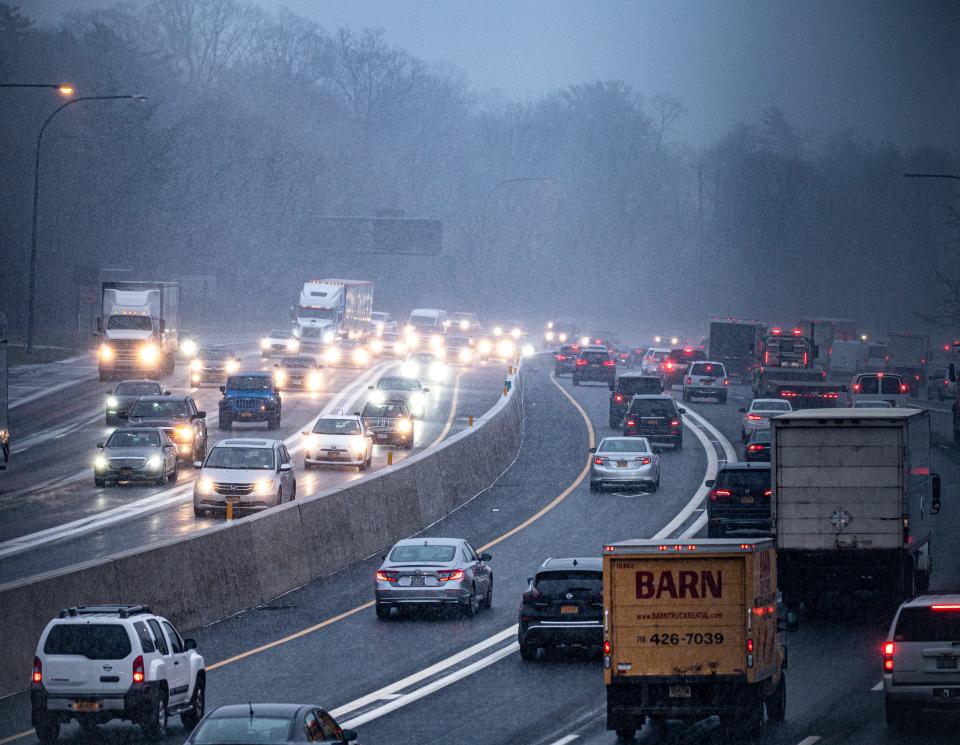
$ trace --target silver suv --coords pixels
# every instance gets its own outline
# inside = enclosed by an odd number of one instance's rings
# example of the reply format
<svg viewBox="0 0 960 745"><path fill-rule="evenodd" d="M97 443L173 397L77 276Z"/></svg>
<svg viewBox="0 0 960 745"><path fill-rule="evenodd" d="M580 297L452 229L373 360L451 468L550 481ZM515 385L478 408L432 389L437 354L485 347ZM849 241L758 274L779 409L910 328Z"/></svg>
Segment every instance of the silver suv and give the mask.
<svg viewBox="0 0 960 745"><path fill-rule="evenodd" d="M915 715L923 708L960 709L960 594L927 594L906 602L898 609L882 648L886 722L889 726L907 725L915 720Z"/></svg>
<svg viewBox="0 0 960 745"><path fill-rule="evenodd" d="M85 736L94 736L98 725L117 719L124 719L140 725L147 739L158 740L164 736L169 716L179 715L184 726L190 731L203 716L205 707L205 665L192 639L183 640L170 622L141 605L81 606L64 609L45 628L38 642L31 681L31 720L41 744L56 742L61 724L76 718Z"/></svg>
<svg viewBox="0 0 960 745"><path fill-rule="evenodd" d="M682 401L689 401L693 396L714 398L720 403L726 403L727 399L729 382L724 365L715 361L693 361L683 377Z"/></svg>

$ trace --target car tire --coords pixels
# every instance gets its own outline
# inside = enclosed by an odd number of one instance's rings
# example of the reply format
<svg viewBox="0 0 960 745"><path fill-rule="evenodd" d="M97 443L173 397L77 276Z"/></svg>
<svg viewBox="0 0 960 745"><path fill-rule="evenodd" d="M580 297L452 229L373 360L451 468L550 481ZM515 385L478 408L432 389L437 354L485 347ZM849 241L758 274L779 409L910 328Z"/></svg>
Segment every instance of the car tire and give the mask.
<svg viewBox="0 0 960 745"><path fill-rule="evenodd" d="M719 538L723 537L720 527L712 523L708 523L708 538Z"/></svg>
<svg viewBox="0 0 960 745"><path fill-rule="evenodd" d="M267 430L274 430L278 429L280 425L280 421L278 417L269 417L267 420Z"/></svg>
<svg viewBox="0 0 960 745"><path fill-rule="evenodd" d="M886 696L884 700L885 718L887 726L893 728L900 728L908 726L914 723L916 719L916 715L919 711L919 708L909 702L893 701Z"/></svg>
<svg viewBox="0 0 960 745"><path fill-rule="evenodd" d="M187 731L192 731L203 717L205 712L205 682L204 678L198 676L191 701L191 708L180 714L181 723Z"/></svg>
<svg viewBox="0 0 960 745"><path fill-rule="evenodd" d="M81 715L77 720L81 731L81 738L88 740L94 740L99 739L99 731L96 719L91 716L85 716Z"/></svg>
<svg viewBox="0 0 960 745"><path fill-rule="evenodd" d="M675 445L675 449L680 451L683 447L683 442L681 437L680 439L676 440Z"/></svg>
<svg viewBox="0 0 960 745"><path fill-rule="evenodd" d="M55 715L47 714L42 714L37 717L35 724L35 734L41 745L50 745L56 742L59 736L60 725L60 721Z"/></svg>
<svg viewBox="0 0 960 745"><path fill-rule="evenodd" d="M632 742L635 738L636 730L631 728L617 728L615 731L617 737L620 742Z"/></svg>
<svg viewBox="0 0 960 745"><path fill-rule="evenodd" d="M771 696L766 701L766 709L767 717L770 722L779 723L785 719L787 699L786 698L785 673L781 672L780 679Z"/></svg>
<svg viewBox="0 0 960 745"><path fill-rule="evenodd" d="M230 431L232 428L232 421L229 416L225 416L221 415L218 421L218 429L222 431Z"/></svg>
<svg viewBox="0 0 960 745"><path fill-rule="evenodd" d="M368 456L365 463L366 467L367 471L368 470L372 467L372 450L371 452Z"/></svg>
<svg viewBox="0 0 960 745"><path fill-rule="evenodd" d="M487 590L483 599L481 602L481 606L485 609L488 610L492 608L493 592L493 581L491 577Z"/></svg>
<svg viewBox="0 0 960 745"><path fill-rule="evenodd" d="M475 617L478 614L480 602L476 595L476 588L474 584L472 588L471 594L463 608L464 615L471 618Z"/></svg>
<svg viewBox="0 0 960 745"><path fill-rule="evenodd" d="M101 478L96 477L94 478L95 486L97 487L101 487L101 488L106 486L106 480Z"/></svg>
<svg viewBox="0 0 960 745"><path fill-rule="evenodd" d="M591 481L589 483L589 490L591 493L595 493L599 490L599 486L595 482Z"/></svg>
<svg viewBox="0 0 960 745"><path fill-rule="evenodd" d="M727 402L728 396L727 392L724 392L718 396L718 403L722 404L726 404Z"/></svg>
<svg viewBox="0 0 960 745"><path fill-rule="evenodd" d="M580 382L578 379L572 376L571 377L573 386L579 386Z"/></svg>
<svg viewBox="0 0 960 745"><path fill-rule="evenodd" d="M314 469L315 465L305 460L304 463L304 470L308 471Z"/></svg>
<svg viewBox="0 0 960 745"><path fill-rule="evenodd" d="M377 618L381 620L390 620L391 616L391 606L377 603L375 606L375 610Z"/></svg>
<svg viewBox="0 0 960 745"><path fill-rule="evenodd" d="M282 485L278 487L277 498L276 506L282 505L283 501L283 494Z"/></svg>
<svg viewBox="0 0 960 745"><path fill-rule="evenodd" d="M194 507L194 514L196 518L205 517L206 515L206 511L200 508L196 507Z"/></svg>
<svg viewBox="0 0 960 745"><path fill-rule="evenodd" d="M688 394L686 390L685 389L682 393L682 401L687 403L690 399Z"/></svg>
<svg viewBox="0 0 960 745"><path fill-rule="evenodd" d="M943 389L938 387L938 396L937 394L938 401L942 402L944 399Z"/></svg>
<svg viewBox="0 0 960 745"><path fill-rule="evenodd" d="M358 467L358 471L361 472L365 472L367 469L367 461L365 460L359 464Z"/></svg>
<svg viewBox="0 0 960 745"><path fill-rule="evenodd" d="M172 472L168 478L168 482L174 483L178 480L179 476L179 459L175 464L174 468Z"/></svg>
<svg viewBox="0 0 960 745"><path fill-rule="evenodd" d="M146 738L151 741L157 741L163 738L166 732L168 716L167 713L167 695L165 690L161 688L152 696L148 711L141 722L141 728Z"/></svg>
<svg viewBox="0 0 960 745"><path fill-rule="evenodd" d="M537 657L538 647L534 645L521 642L519 646L520 655L523 660L533 662L531 661L536 661Z"/></svg>
<svg viewBox="0 0 960 745"><path fill-rule="evenodd" d="M290 498L290 501L294 501L296 499L297 487L296 481L294 479L292 486L292 490Z"/></svg>

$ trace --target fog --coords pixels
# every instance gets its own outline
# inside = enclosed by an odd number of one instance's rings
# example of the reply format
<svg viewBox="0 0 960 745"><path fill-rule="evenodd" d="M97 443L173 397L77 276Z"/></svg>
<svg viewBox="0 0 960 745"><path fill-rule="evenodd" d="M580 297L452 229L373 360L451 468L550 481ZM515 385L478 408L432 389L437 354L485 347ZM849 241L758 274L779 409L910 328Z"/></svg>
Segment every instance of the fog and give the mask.
<svg viewBox="0 0 960 745"><path fill-rule="evenodd" d="M960 173L960 7L939 3L333 2L250 3L239 0L177 0L110 6L88 0L0 5L0 81L71 81L81 95L146 94L149 102L85 102L58 115L43 139L39 211L38 293L41 340L59 340L90 331L89 289L108 267L134 279L181 279L190 324L198 328L281 323L304 278L339 275L376 281L376 305L402 315L416 305L434 305L538 322L559 314L618 330L632 339L673 328L694 335L711 315L739 315L786 323L802 316L853 316L870 332L919 329L960 320L955 302L958 182L903 179L903 172ZM6 198L0 206L0 304L16 334L25 327L34 148L40 125L61 101L55 91L0 90L5 135L0 148ZM435 257L362 252L324 241L323 218L399 213L443 221L443 253Z"/></svg>

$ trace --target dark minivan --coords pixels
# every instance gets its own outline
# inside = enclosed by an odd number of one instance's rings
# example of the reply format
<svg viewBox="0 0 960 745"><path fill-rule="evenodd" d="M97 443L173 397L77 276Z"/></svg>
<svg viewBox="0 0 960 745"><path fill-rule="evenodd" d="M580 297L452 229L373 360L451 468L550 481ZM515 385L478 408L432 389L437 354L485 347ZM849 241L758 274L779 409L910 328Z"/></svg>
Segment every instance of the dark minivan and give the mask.
<svg viewBox="0 0 960 745"><path fill-rule="evenodd" d="M623 436L646 437L653 444L670 444L676 449L681 449L683 444L683 425L681 416L686 410L679 408L672 397L665 395L638 395L633 397L623 421Z"/></svg>
<svg viewBox="0 0 960 745"><path fill-rule="evenodd" d="M705 485L709 488L707 507L709 538L720 538L728 536L766 536L773 532L771 513L771 468L769 463L732 462L720 467L715 479L706 481Z"/></svg>
<svg viewBox="0 0 960 745"><path fill-rule="evenodd" d="M663 381L660 376L650 375L645 375L638 373L627 373L616 378L615 384L610 396L609 413L609 425L612 429L621 427L624 416L634 395L662 394L663 390Z"/></svg>

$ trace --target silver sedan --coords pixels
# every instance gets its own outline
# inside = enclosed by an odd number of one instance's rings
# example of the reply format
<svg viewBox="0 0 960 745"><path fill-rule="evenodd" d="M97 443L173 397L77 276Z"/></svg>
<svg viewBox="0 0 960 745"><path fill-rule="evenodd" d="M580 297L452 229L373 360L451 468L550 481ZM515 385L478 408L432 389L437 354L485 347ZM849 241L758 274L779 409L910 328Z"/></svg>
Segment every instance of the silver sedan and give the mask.
<svg viewBox="0 0 960 745"><path fill-rule="evenodd" d="M378 618L389 619L393 607L435 605L458 606L469 616L474 616L480 607L491 608L492 602L493 574L488 565L492 557L486 553L478 554L468 541L456 538L404 539L395 544L375 574L375 605Z"/></svg>
<svg viewBox="0 0 960 745"><path fill-rule="evenodd" d="M106 443L97 443L98 451L94 459L94 478L96 486L101 487L111 483L147 481L160 485L178 480L178 459L176 447L161 427L123 427L113 431Z"/></svg>
<svg viewBox="0 0 960 745"><path fill-rule="evenodd" d="M658 455L654 453L648 439L644 437L606 437L600 442L599 446L591 450L593 457L590 476L590 491L596 491L607 484L622 485L637 484L652 492L656 491L660 481L660 460Z"/></svg>

